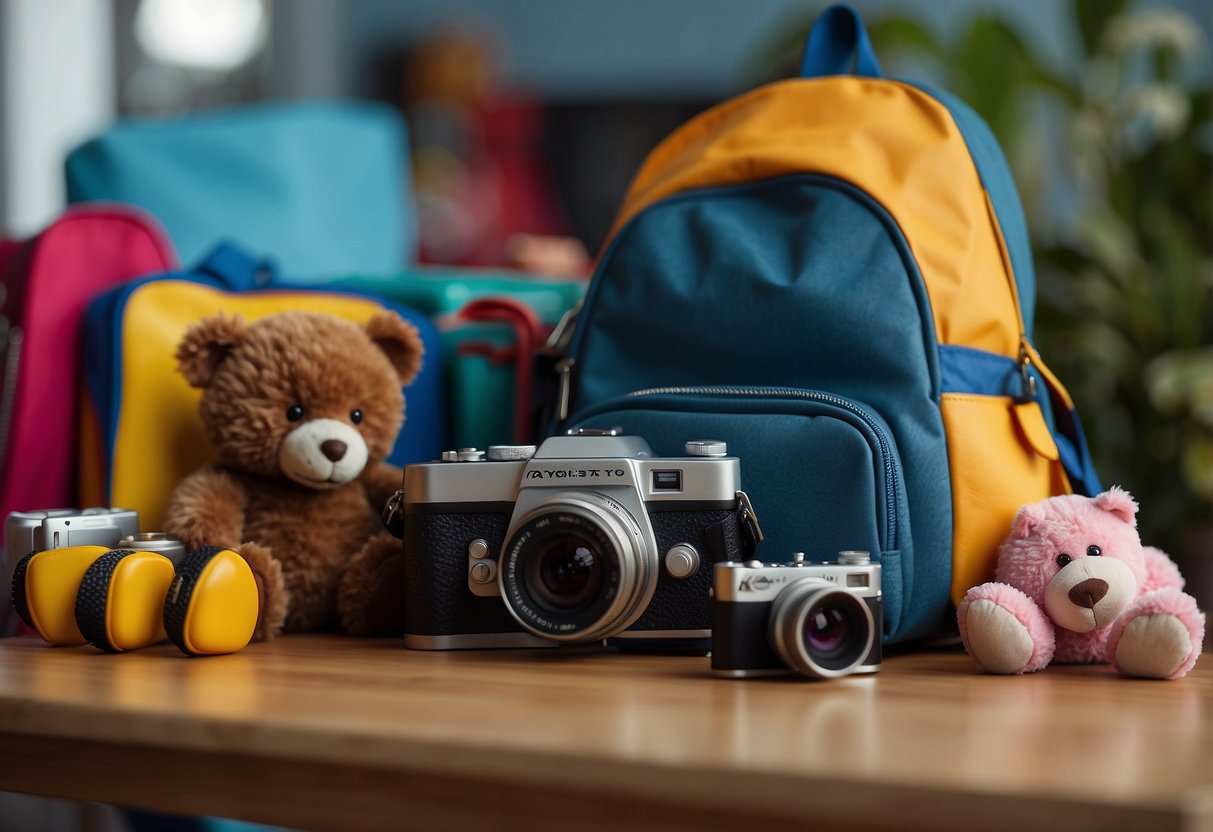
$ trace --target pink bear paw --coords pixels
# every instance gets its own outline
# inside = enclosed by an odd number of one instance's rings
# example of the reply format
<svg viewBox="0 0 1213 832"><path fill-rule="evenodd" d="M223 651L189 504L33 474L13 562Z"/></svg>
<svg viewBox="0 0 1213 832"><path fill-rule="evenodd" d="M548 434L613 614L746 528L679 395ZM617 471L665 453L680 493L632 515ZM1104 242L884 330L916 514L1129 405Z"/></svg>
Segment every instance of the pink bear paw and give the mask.
<svg viewBox="0 0 1213 832"><path fill-rule="evenodd" d="M1041 670L1049 664L1053 656L1055 644L1055 629L1044 612L1023 592L1007 584L987 583L969 590L957 610L959 628L966 650L986 672L1001 674L1022 674Z"/></svg>
<svg viewBox="0 0 1213 832"><path fill-rule="evenodd" d="M1148 593L1135 601L1113 624L1108 640L1108 661L1121 673L1127 676L1160 679L1177 679L1186 675L1195 664L1202 650L1205 619L1194 598L1174 588L1165 588Z"/></svg>

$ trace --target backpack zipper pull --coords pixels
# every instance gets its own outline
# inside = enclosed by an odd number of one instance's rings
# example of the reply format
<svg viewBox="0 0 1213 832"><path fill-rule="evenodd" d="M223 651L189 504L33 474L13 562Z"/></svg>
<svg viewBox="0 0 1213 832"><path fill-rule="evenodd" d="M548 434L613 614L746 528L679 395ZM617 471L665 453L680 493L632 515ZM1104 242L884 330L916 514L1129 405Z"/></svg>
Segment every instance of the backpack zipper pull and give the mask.
<svg viewBox="0 0 1213 832"><path fill-rule="evenodd" d="M1019 367L1022 384L1021 392L1017 402L1022 403L1036 401L1037 385L1035 377L1030 372L1032 361L1031 356L1025 344L1021 344L1019 355Z"/></svg>

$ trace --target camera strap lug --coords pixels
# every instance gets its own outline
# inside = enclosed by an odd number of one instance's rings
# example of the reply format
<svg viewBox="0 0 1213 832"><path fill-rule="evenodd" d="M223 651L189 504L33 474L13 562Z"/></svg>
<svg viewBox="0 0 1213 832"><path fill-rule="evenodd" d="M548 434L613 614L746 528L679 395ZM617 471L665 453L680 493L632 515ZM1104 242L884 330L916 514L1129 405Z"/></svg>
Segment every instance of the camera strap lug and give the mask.
<svg viewBox="0 0 1213 832"><path fill-rule="evenodd" d="M387 501L381 515L381 520L383 524L392 535L398 538L403 538L404 517L403 506L404 493L402 489L398 489Z"/></svg>
<svg viewBox="0 0 1213 832"><path fill-rule="evenodd" d="M738 520L743 533L742 548L747 558L753 555L758 546L762 541L764 536L759 523L757 515L746 492L739 490L735 495L738 502Z"/></svg>

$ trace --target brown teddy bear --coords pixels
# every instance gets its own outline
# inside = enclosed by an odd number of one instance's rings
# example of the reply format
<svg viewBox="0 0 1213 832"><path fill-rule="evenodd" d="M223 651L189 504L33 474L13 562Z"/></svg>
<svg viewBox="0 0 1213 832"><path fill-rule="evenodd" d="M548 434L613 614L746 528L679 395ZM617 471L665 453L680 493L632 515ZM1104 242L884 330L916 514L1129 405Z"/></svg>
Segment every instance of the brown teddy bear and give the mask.
<svg viewBox="0 0 1213 832"><path fill-rule="evenodd" d="M362 326L325 314L285 312L250 323L222 314L202 320L186 333L177 351L179 369L191 385L203 389L199 413L216 460L185 478L172 492L164 528L189 549L206 544L239 550L257 577L261 611L254 639L269 639L281 632L327 629L336 625L353 634L402 632L402 544L385 531L379 517L386 500L401 486L401 470L384 462L404 421L403 387L419 372L424 347L416 329L394 313L378 314Z"/></svg>

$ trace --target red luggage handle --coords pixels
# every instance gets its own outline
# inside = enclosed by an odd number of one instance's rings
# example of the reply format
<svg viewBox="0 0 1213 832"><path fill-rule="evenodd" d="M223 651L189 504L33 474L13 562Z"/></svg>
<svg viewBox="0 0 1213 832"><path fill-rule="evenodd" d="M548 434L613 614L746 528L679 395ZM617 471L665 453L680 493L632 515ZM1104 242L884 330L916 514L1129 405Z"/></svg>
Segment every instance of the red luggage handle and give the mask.
<svg viewBox="0 0 1213 832"><path fill-rule="evenodd" d="M532 308L523 302L513 298L497 296L477 299L466 304L455 316L460 320L483 322L498 322L511 324L516 342L510 347L498 347L488 342L466 342L458 347L460 355L484 355L495 367L513 363L515 368L515 391L513 443L530 445L533 441L533 429L531 412L534 381L533 357L545 341L552 328L542 322Z"/></svg>

